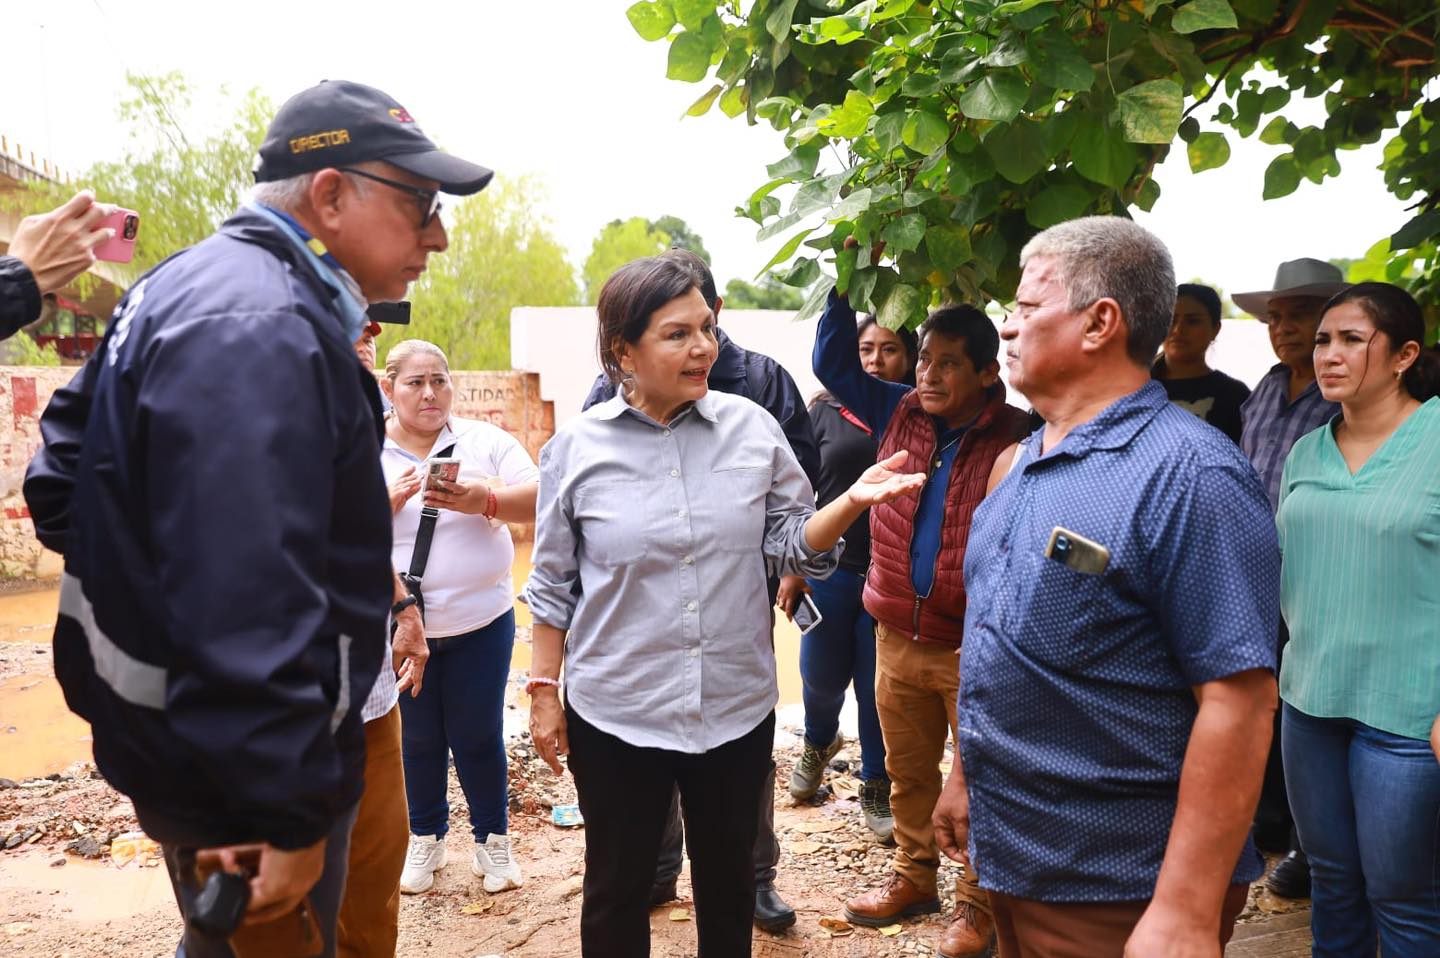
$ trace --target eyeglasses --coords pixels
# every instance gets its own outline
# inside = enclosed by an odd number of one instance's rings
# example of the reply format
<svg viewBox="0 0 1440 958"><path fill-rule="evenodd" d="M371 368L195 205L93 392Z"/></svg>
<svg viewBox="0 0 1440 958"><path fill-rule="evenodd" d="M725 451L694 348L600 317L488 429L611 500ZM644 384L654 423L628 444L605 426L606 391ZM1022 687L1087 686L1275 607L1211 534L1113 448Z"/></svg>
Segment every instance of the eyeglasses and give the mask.
<svg viewBox="0 0 1440 958"><path fill-rule="evenodd" d="M360 169L348 167L336 167L339 171L372 180L409 194L415 198L422 213L422 217L419 227L423 230L438 216L442 208L438 191L422 189L402 182L377 175Z"/></svg>

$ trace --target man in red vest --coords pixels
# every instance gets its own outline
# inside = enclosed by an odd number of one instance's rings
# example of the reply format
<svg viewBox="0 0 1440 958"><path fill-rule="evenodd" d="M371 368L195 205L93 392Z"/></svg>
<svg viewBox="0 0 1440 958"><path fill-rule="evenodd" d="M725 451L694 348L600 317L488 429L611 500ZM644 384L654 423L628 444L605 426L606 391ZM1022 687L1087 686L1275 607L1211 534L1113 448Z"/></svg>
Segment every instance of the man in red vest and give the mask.
<svg viewBox="0 0 1440 958"><path fill-rule="evenodd" d="M880 458L904 449L909 455L907 470L923 469L929 477L921 495L871 509L872 560L864 591L864 607L876 620L877 660L876 705L884 738L897 849L891 875L883 885L849 901L845 913L850 922L883 927L909 916L939 911L937 871L940 859L930 819L943 784L939 769L947 734L956 735L957 664L966 607L962 567L972 513L985 495L987 479L998 455L1024 433L1025 414L1006 403L998 376L998 331L983 311L968 305L948 305L933 312L921 327L915 388L866 375L859 360L856 315L844 298L832 293L818 327L812 365L818 378L844 406L881 434ZM942 958L985 955L994 933L988 900L970 871L957 883L955 913L936 950Z"/></svg>

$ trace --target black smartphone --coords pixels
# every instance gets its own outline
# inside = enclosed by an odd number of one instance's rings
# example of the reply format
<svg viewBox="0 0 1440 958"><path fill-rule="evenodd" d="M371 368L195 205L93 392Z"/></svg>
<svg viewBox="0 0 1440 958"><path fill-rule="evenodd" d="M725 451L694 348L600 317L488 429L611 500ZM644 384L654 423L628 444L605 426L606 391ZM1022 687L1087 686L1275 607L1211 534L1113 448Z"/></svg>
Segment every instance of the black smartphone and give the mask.
<svg viewBox="0 0 1440 958"><path fill-rule="evenodd" d="M802 635L807 633L822 621L823 617L808 593L801 592L792 615L793 621L799 629Z"/></svg>
<svg viewBox="0 0 1440 958"><path fill-rule="evenodd" d="M411 321L411 303L407 301L399 301L397 302L379 302L371 304L366 310L366 314L369 319L378 323L408 325Z"/></svg>

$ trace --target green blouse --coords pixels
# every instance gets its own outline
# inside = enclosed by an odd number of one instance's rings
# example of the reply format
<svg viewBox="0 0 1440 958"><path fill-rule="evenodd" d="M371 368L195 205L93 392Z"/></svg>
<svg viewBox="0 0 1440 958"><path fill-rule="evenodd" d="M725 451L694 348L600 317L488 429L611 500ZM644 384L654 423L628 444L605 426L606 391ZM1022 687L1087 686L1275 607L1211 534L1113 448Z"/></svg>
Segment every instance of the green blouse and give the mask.
<svg viewBox="0 0 1440 958"><path fill-rule="evenodd" d="M1411 414L1353 476L1334 439L1334 421L1301 437L1284 466L1277 519L1283 556L1281 603L1291 639L1284 656L1280 682L1281 698L1298 710L1317 717L1346 717L1393 734L1425 740L1440 708L1440 398L1432 398Z"/></svg>

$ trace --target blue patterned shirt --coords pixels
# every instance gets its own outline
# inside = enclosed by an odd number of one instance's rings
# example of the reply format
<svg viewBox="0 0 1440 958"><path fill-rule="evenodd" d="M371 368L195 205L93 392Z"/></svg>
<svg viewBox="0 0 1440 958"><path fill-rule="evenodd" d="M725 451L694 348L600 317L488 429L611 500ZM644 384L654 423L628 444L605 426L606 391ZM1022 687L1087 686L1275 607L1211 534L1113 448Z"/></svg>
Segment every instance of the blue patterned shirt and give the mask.
<svg viewBox="0 0 1440 958"><path fill-rule="evenodd" d="M1018 897L1051 902L1127 901L1151 898L1176 810L1182 762L1198 707L1191 687L1257 668L1274 670L1280 559L1275 528L1259 479L1230 439L1168 401L1163 387L1154 381L1117 401L1041 456L1041 431L1024 441L1011 472L976 511L964 565L968 605L962 650L958 724L971 805L970 851L984 887ZM1107 547L1110 559L1102 574L1083 574L1043 554L1057 525ZM1232 880L1247 882L1261 875L1262 861L1248 838Z"/></svg>
<svg viewBox="0 0 1440 958"><path fill-rule="evenodd" d="M1325 400L1313 380L1292 403L1288 397L1290 368L1280 362L1267 372L1240 409L1242 424L1241 447L1262 479L1273 512L1278 509L1281 480L1285 461L1296 441L1302 436L1325 424L1341 411L1339 405Z"/></svg>

